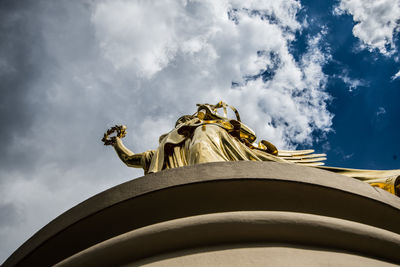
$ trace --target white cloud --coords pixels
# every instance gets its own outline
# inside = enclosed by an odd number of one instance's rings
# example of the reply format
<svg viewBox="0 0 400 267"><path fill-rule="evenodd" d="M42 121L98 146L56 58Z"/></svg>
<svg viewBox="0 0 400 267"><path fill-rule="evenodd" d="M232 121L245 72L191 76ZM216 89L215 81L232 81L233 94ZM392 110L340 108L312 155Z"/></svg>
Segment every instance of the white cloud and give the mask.
<svg viewBox="0 0 400 267"><path fill-rule="evenodd" d="M355 37L359 38L362 43L362 47L372 51L376 49L381 53L387 56L393 55L396 49L393 39L393 35L399 30L400 10L400 0L341 0L338 6L334 10L334 14L340 15L346 13L352 15L356 24L353 29L353 33Z"/></svg>
<svg viewBox="0 0 400 267"><path fill-rule="evenodd" d="M56 215L86 198L111 186L140 175L142 171L125 168L111 148L102 146L100 139L107 127L122 123L129 126L125 144L135 152L153 149L158 145L158 136L171 129L179 115L194 113L196 103L215 103L221 99L239 109L243 121L257 132L258 137L270 140L280 148L292 147L299 143L311 144L313 132L329 132L333 115L327 110L328 95L325 91L326 77L321 68L330 59L320 48L324 32L309 38L307 51L296 61L289 48L301 26L295 16L302 6L296 0L262 1L171 1L151 1L103 0L84 5L79 2L41 2L30 13L41 30L40 42L31 44L33 53L29 59L40 72L24 93L32 117L31 126L23 134L9 141L9 151L27 160L13 172L5 168L0 171L0 204L13 203L22 213L19 223L8 225L6 230L0 230L0 238L6 245L0 257L4 258L22 242ZM32 209L41 211L40 217L32 213Z"/></svg>
<svg viewBox="0 0 400 267"><path fill-rule="evenodd" d="M127 73L141 83L131 91L140 92L141 101L147 100L165 110L168 106L179 107L189 113L194 112L194 102L217 102L220 98L237 107L244 116L250 126L254 127L260 137L267 138L282 146L305 142L311 143L313 129L328 130L331 122L331 116L326 109L327 96L324 92L325 78L321 68L327 59L318 47L320 36L314 38L308 53L304 55L301 62L296 62L290 53L288 47L300 25L295 16L301 5L296 1L251 1L243 3L239 1L158 1L156 6L145 1L102 1L95 9L92 19L103 56L116 67L119 73ZM263 82L261 77L248 81L248 77L255 76L267 70L272 70L271 80ZM151 110L156 108L144 102L136 104L144 109ZM230 90L232 81L241 86ZM162 90L162 104L156 100ZM273 119L280 122L272 125L267 122ZM126 75L120 78L127 80ZM275 98L281 98L278 102Z"/></svg>
<svg viewBox="0 0 400 267"><path fill-rule="evenodd" d="M101 37L100 45L106 59L109 59L117 70L128 68L133 73L147 77L150 77L165 67L176 54L178 41L174 31L175 27L176 19L182 11L183 6L177 1L165 1L161 2L141 1L142 2L132 1L117 0L102 2L98 4L94 13L92 19L96 26L96 34Z"/></svg>
<svg viewBox="0 0 400 267"><path fill-rule="evenodd" d="M376 111L376 116L381 116L387 113L386 112L386 111L384 107L379 107L377 113Z"/></svg>
<svg viewBox="0 0 400 267"><path fill-rule="evenodd" d="M346 69L344 69L341 74L337 75L334 75L334 77L341 79L347 86L349 91L351 92L361 86L368 86L368 82L364 81L366 80L351 78L349 75L349 71Z"/></svg>
<svg viewBox="0 0 400 267"><path fill-rule="evenodd" d="M391 77L391 79L392 81L400 77L400 72L399 70L396 74Z"/></svg>
<svg viewBox="0 0 400 267"><path fill-rule="evenodd" d="M375 116L371 118L371 123L375 129L381 131L385 129L385 128L388 124L389 123L385 115L387 112L385 108L383 107L379 107L377 111L375 112Z"/></svg>
<svg viewBox="0 0 400 267"><path fill-rule="evenodd" d="M357 88L358 87L362 86L366 86L368 84L362 80L357 79L353 79L345 75L339 75L338 78L342 79L344 83L348 86L350 92Z"/></svg>

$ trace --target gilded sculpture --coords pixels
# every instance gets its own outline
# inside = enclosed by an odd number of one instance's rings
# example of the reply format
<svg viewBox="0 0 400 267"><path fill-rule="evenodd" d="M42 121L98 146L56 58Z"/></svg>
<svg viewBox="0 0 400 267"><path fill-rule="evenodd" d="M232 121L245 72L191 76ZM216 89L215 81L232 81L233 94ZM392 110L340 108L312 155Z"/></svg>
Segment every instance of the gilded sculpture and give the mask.
<svg viewBox="0 0 400 267"><path fill-rule="evenodd" d="M143 168L145 174L158 172L167 169L209 162L249 160L256 161L270 161L309 166L323 169L358 179L366 182L373 186L379 187L393 194L400 195L400 170L365 170L330 167L325 167L323 161L327 159L325 154L315 154L313 150L278 150L270 141L262 140L255 145L256 136L253 130L241 122L240 115L235 108L221 101L215 105L207 104L199 104L196 112L192 115L184 115L177 120L175 127L170 132L160 136L158 149L136 154L124 146L122 139L126 134L126 126L122 125L113 127L106 132L102 140L104 144L113 146L120 159L129 167ZM228 107L235 113L236 119L228 119L227 112ZM223 109L223 115L218 114L219 109Z"/></svg>

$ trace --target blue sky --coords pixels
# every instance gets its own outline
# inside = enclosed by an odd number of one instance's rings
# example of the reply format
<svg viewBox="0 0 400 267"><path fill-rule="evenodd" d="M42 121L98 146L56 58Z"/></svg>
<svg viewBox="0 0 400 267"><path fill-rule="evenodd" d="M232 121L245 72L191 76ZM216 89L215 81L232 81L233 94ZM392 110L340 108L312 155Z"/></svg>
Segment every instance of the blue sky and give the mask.
<svg viewBox="0 0 400 267"><path fill-rule="evenodd" d="M327 27L326 43L329 47L332 58L329 63L324 66L324 73L330 76L326 89L333 98L328 108L334 115L332 128L333 132L328 134L327 139L329 145L327 165L354 168L389 169L395 169L399 168L400 143L398 139L398 127L396 122L400 121L400 107L396 103L400 96L399 85L400 80L391 78L399 71L398 54L399 35L397 31L393 33L393 39L396 46L393 55L388 56L381 53L377 50L359 49L361 40L353 35L352 30L355 24L352 14L345 14L338 16L332 16L332 10L339 4L326 1L321 1L317 4L312 1L302 1L307 16L318 18L317 26L323 25ZM345 74L351 79L361 81L359 86L352 88L339 76ZM323 150L322 146L317 147Z"/></svg>
<svg viewBox="0 0 400 267"><path fill-rule="evenodd" d="M181 0L145 1L112 0L64 1L35 0L21 1L5 0L0 2L0 78L1 82L0 115L1 122L0 205L0 263L31 235L61 213L89 197L110 187L142 175L142 170L126 168L111 149L102 145L100 138L106 129L116 124L126 124L129 131L124 143L136 153L157 147L158 137L172 128L178 116L194 113L196 103L215 103L222 100L238 108L244 123L254 129L259 139L269 140L281 149L314 149L319 153L327 153L327 166L372 169L400 169L399 114L400 85L399 38L400 0L343 0L331 1L259 0L189 1Z"/></svg>

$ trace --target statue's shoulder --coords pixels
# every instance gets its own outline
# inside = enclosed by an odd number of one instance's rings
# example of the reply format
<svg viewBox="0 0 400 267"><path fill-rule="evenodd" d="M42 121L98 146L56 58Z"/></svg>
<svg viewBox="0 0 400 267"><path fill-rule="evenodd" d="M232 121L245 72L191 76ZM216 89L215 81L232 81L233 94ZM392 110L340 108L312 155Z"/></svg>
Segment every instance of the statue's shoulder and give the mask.
<svg viewBox="0 0 400 267"><path fill-rule="evenodd" d="M168 133L162 136L160 143L161 145L170 144L178 144L182 142L188 138L193 129L201 125L201 121L199 119L195 118L178 125Z"/></svg>

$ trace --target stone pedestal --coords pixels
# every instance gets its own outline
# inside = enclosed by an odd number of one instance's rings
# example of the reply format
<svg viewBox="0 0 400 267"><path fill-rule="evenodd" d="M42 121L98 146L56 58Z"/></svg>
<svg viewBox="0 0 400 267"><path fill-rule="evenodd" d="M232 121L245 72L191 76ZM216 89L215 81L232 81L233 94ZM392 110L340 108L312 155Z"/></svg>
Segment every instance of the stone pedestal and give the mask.
<svg viewBox="0 0 400 267"><path fill-rule="evenodd" d="M42 229L24 244L5 262L3 266L116 266L120 265L135 266L359 266L397 266L400 262L400 199L386 192L354 179L317 169L282 163L241 161L212 163L167 170L130 181L107 190L85 201L61 215Z"/></svg>

